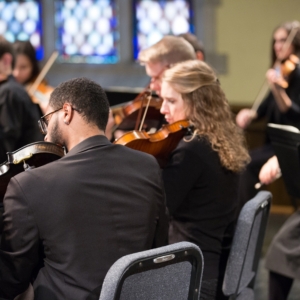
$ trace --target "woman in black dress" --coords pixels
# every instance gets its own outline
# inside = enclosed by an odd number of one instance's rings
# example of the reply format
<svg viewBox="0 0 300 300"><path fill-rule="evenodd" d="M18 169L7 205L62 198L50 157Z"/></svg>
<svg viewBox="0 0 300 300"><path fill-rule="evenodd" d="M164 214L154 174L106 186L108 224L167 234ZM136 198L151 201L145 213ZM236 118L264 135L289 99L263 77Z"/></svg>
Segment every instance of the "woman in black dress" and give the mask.
<svg viewBox="0 0 300 300"><path fill-rule="evenodd" d="M274 31L272 37L272 43L271 68L266 72L266 77L270 90L268 95L260 105L256 111L247 108L243 109L237 114L236 121L239 127L246 128L253 120L258 119L265 118L267 123L271 123L294 126L300 129L300 68L296 67L287 77L288 87L283 88L280 84L281 80L278 64L282 63L292 55L300 58L300 37L299 22L286 22L277 27ZM258 175L261 168L274 154L273 148L267 138L263 146L250 151L251 161L240 180L239 197L241 205L253 197L258 191L253 187L258 181ZM288 38L291 33L295 35L290 44L285 44Z"/></svg>
<svg viewBox="0 0 300 300"><path fill-rule="evenodd" d="M161 112L169 124L184 119L188 119L192 125L192 130L186 137L181 140L176 149L172 152L167 165L163 170L163 177L167 200L167 205L171 218L169 234L169 243L189 241L198 245L202 250L204 257L204 270L201 293L201 299L222 299L221 286L236 219L238 176L249 160L242 133L235 123L228 103L213 70L206 63L196 60L176 64L173 68L166 70L163 77L161 94L163 101Z"/></svg>

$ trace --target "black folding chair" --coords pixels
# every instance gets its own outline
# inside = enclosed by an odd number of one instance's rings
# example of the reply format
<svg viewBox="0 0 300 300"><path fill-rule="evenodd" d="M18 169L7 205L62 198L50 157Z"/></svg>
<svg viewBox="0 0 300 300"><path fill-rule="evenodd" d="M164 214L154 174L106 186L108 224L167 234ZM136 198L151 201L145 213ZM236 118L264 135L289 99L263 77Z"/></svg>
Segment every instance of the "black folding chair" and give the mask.
<svg viewBox="0 0 300 300"><path fill-rule="evenodd" d="M261 191L252 199L245 204L240 212L228 260L223 283L223 293L231 300L254 300L254 285L264 237L269 213L272 196L270 192Z"/></svg>

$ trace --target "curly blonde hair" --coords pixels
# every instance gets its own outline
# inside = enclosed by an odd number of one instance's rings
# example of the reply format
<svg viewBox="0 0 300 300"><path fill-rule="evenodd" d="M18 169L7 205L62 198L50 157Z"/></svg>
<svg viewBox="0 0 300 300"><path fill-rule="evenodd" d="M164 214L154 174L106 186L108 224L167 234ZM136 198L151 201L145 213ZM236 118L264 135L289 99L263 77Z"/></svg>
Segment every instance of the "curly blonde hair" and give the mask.
<svg viewBox="0 0 300 300"><path fill-rule="evenodd" d="M218 153L222 166L229 170L236 172L242 171L250 160L245 141L242 131L237 126L234 121L230 107L224 93L221 88L218 80L214 71L204 62L196 60L191 60L177 64L170 69L166 70L162 80L169 83L177 92L181 94L186 106L186 114L195 129L193 134L192 139L196 136L206 137L211 144L213 150Z"/></svg>

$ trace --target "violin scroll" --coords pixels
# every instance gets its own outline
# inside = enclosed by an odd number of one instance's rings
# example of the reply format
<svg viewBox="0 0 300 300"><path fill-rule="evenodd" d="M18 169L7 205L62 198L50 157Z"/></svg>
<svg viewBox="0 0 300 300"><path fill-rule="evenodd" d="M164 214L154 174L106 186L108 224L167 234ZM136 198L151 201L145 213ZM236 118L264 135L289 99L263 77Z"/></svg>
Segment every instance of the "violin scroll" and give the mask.
<svg viewBox="0 0 300 300"><path fill-rule="evenodd" d="M118 105L111 108L112 112L114 116L115 124L117 125L116 129L121 130L131 130L137 127L137 123L139 126L139 115L143 115L146 109L147 101L144 100L151 96L151 97L146 118L146 124L144 128L148 129L153 127L157 128L161 126L161 123L163 119L163 115L160 113L160 109L162 102L162 98L152 97L149 90L145 90L145 91L138 95L134 100L129 102L124 105Z"/></svg>
<svg viewBox="0 0 300 300"><path fill-rule="evenodd" d="M6 190L8 184L11 178L12 177L24 171L45 165L46 164L56 160L64 156L65 152L64 148L52 143L48 142L35 142L19 149L13 152L7 152L7 161L1 164L0 165L0 202L3 200Z"/></svg>

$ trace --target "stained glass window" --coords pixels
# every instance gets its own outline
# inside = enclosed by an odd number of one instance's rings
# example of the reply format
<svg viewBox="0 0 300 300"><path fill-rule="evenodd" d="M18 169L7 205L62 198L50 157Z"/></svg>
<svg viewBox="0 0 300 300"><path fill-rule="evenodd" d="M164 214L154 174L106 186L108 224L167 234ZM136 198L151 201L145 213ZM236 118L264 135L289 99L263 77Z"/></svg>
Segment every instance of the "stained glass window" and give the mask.
<svg viewBox="0 0 300 300"><path fill-rule="evenodd" d="M118 62L118 41L119 39L117 27L116 6L115 1L109 0L63 0L55 2L55 22L57 30L56 48L59 50L60 54L58 61L62 62L81 63L114 63Z"/></svg>
<svg viewBox="0 0 300 300"><path fill-rule="evenodd" d="M134 58L136 58L139 51L152 45L160 40L165 35L176 35L188 32L194 32L194 28L192 20L192 13L191 2L187 0L134 0L134 7L135 11L134 13L135 17L134 36L133 40L134 48Z"/></svg>
<svg viewBox="0 0 300 300"><path fill-rule="evenodd" d="M42 31L41 18L41 6L40 1L33 0L15 1L10 1L0 1L0 35L4 36L8 41L13 42L16 40L21 40L23 41L30 40L30 41L36 50L37 59L40 60L43 58L44 53L41 40Z"/></svg>

